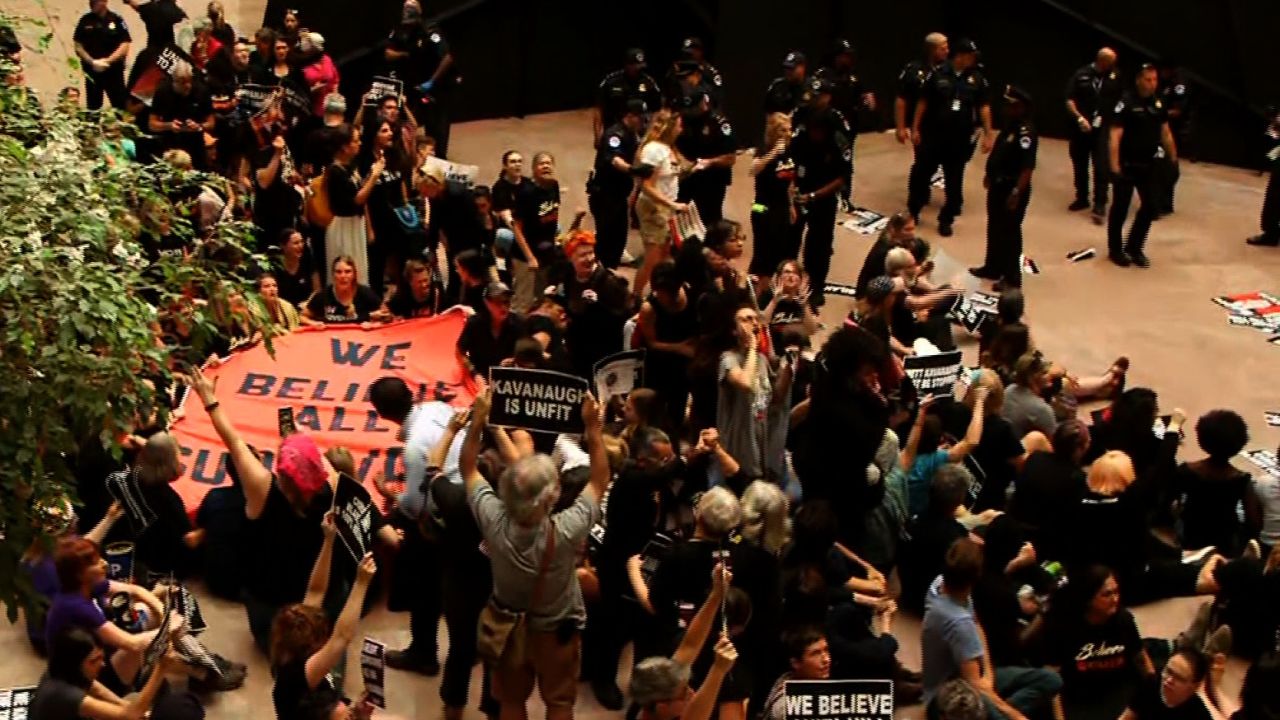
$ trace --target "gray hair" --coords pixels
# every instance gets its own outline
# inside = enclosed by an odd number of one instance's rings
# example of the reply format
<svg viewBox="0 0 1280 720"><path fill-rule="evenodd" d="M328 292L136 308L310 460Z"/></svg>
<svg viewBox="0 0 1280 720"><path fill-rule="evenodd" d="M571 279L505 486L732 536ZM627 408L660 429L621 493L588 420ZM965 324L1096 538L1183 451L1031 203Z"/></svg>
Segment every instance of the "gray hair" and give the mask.
<svg viewBox="0 0 1280 720"><path fill-rule="evenodd" d="M887 478L899 461L900 446L898 436L890 429L886 429L872 463L867 466L867 486L874 486L880 484Z"/></svg>
<svg viewBox="0 0 1280 720"><path fill-rule="evenodd" d="M551 456L536 453L518 460L504 471L499 480L499 493L508 513L517 524L527 526L539 523L555 503L559 495L559 475Z"/></svg>
<svg viewBox="0 0 1280 720"><path fill-rule="evenodd" d="M135 463L135 469L140 485L163 485L171 482L181 476L181 468L178 443L173 436L165 432L158 432L149 437L137 456Z"/></svg>
<svg viewBox="0 0 1280 720"><path fill-rule="evenodd" d="M974 478L968 469L961 465L954 463L946 463L937 469L931 482L930 491L929 508L930 512L940 512L949 513L964 502L967 495L974 482Z"/></svg>
<svg viewBox="0 0 1280 720"><path fill-rule="evenodd" d="M181 77L188 78L193 78L193 68L191 64L183 60L177 60L174 64L170 72L171 78L177 78Z"/></svg>
<svg viewBox="0 0 1280 720"><path fill-rule="evenodd" d="M725 536L740 524L742 517L742 510L738 499L728 490L722 486L717 486L704 493L700 499L695 510L696 518L708 535L718 538Z"/></svg>
<svg viewBox="0 0 1280 720"><path fill-rule="evenodd" d="M690 668L667 657L656 656L648 658L640 662L633 670L629 688L629 693L633 702L642 708L650 708L658 703L679 699L688 683L690 675Z"/></svg>
<svg viewBox="0 0 1280 720"><path fill-rule="evenodd" d="M892 277L896 276L903 270L915 264L915 259L911 252L905 248L899 247L894 247L886 254L885 265L886 274Z"/></svg>
<svg viewBox="0 0 1280 720"><path fill-rule="evenodd" d="M942 685L936 697L935 706L941 720L983 720L987 715L984 702L978 692L967 682L961 679L954 679Z"/></svg>
<svg viewBox="0 0 1280 720"><path fill-rule="evenodd" d="M790 539L791 529L787 498L778 486L769 482L758 480L748 486L741 499L743 537L777 556Z"/></svg>

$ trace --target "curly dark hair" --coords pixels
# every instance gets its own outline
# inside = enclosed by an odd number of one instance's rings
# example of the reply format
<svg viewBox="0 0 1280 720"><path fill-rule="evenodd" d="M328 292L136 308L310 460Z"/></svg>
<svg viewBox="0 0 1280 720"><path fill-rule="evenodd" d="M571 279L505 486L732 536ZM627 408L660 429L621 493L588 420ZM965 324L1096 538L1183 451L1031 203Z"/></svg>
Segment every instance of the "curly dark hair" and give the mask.
<svg viewBox="0 0 1280 720"><path fill-rule="evenodd" d="M1217 409L1204 414L1198 420L1195 428L1198 444L1206 453L1211 461L1220 464L1225 464L1243 449L1249 440L1247 424L1241 416L1234 411L1223 409Z"/></svg>
<svg viewBox="0 0 1280 720"><path fill-rule="evenodd" d="M279 668L289 664L305 660L323 646L330 634L330 624L322 608L296 603L287 606L278 611L272 623L269 646L269 657L273 668Z"/></svg>

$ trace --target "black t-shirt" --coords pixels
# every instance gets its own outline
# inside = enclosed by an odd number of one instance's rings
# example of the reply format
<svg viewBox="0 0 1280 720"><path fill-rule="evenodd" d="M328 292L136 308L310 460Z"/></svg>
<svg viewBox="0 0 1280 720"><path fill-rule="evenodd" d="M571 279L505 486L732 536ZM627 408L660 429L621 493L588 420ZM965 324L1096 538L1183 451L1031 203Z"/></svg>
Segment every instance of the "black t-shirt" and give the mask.
<svg viewBox="0 0 1280 720"><path fill-rule="evenodd" d="M184 11L172 0L153 0L136 8L147 32L146 47L154 49L159 49L175 44L174 26L187 17Z"/></svg>
<svg viewBox="0 0 1280 720"><path fill-rule="evenodd" d="M327 676L314 688L308 687L305 668L306 658L301 658L275 670L272 698L277 720L306 720L304 703L318 695L327 694L337 698L341 695L334 689L331 679Z"/></svg>
<svg viewBox="0 0 1280 720"><path fill-rule="evenodd" d="M272 273L277 281L279 296L288 301L297 308L302 308L313 293L312 276L316 271L309 247L308 248L303 251L296 273L290 274L284 267L282 262L278 260L273 264Z"/></svg>
<svg viewBox="0 0 1280 720"><path fill-rule="evenodd" d="M513 219L520 223L526 241L540 263L549 261L554 257L555 241L558 231L560 203L560 190L558 181L553 181L546 186L531 182L524 192L518 197ZM513 256L518 254L518 250L513 247Z"/></svg>
<svg viewBox="0 0 1280 720"><path fill-rule="evenodd" d="M638 137L623 124L619 123L608 128L604 133L597 148L594 165L593 191L615 196L627 196L635 184L630 172L618 170L613 164L613 159L620 159L629 164L634 163L638 145Z"/></svg>
<svg viewBox="0 0 1280 720"><path fill-rule="evenodd" d="M313 498L303 515L296 513L277 485L274 476L260 517L246 522L246 547L251 549L244 558L246 563L245 586L256 599L279 606L304 599L311 572L323 541L321 521L332 505L332 493L327 485Z"/></svg>
<svg viewBox="0 0 1280 720"><path fill-rule="evenodd" d="M1137 716L1138 720L1211 720L1212 716L1198 695L1194 695L1177 707L1169 707L1163 700L1159 679L1152 678L1142 681L1127 707Z"/></svg>
<svg viewBox="0 0 1280 720"><path fill-rule="evenodd" d="M1055 619L1046 628L1045 646L1047 664L1058 667L1063 683L1061 696L1067 709L1067 718L1093 720L1115 720L1124 709L1136 682L1140 679L1139 664L1143 644L1133 615L1127 609L1119 609L1110 619L1099 625L1091 625L1081 618Z"/></svg>
<svg viewBox="0 0 1280 720"><path fill-rule="evenodd" d="M392 315L399 318L429 317L439 312L440 308L440 297L442 290L437 282L434 282L425 299L420 300L415 297L411 289L402 284L397 287L392 297L387 304Z"/></svg>
<svg viewBox="0 0 1280 720"><path fill-rule="evenodd" d="M634 467L626 468L611 485L605 520L606 533L597 559L602 581L609 585L605 592L622 592L631 595L626 579L626 562L629 557L642 553L654 534L664 528L665 515L674 499L670 491L670 481L684 466L680 462L677 467L669 467L653 472Z"/></svg>
<svg viewBox="0 0 1280 720"><path fill-rule="evenodd" d="M921 131L925 138L932 141L967 141L979 121L978 108L989 104L987 79L977 69L971 69L959 74L949 62L934 70L921 90L926 103L925 113L921 120Z"/></svg>
<svg viewBox="0 0 1280 720"><path fill-rule="evenodd" d="M442 193L430 201L431 212L428 233L435 238L442 230L445 234L449 250L455 255L463 250L480 248L484 237L484 233L476 207L474 193L464 185L448 180Z"/></svg>
<svg viewBox="0 0 1280 720"><path fill-rule="evenodd" d="M252 159L254 194L253 212L255 224L266 231L268 238L272 238L285 228L294 227L297 223L302 207L302 197L287 180L285 173L286 169L283 155L277 166L277 170L272 181L264 187L258 183L256 172L270 165L275 157L274 147L268 146L255 152Z"/></svg>
<svg viewBox="0 0 1280 720"><path fill-rule="evenodd" d="M1025 462L1013 496L1009 504L1010 514L1027 528L1040 558L1048 560L1063 560L1076 531L1073 522L1086 488L1084 471L1072 462L1049 452L1037 451L1030 454Z"/></svg>
<svg viewBox="0 0 1280 720"><path fill-rule="evenodd" d="M349 168L337 163L332 163L327 167L325 179L325 189L329 202L331 210L335 216L346 217L362 215L363 209L356 201L359 181L353 168Z"/></svg>
<svg viewBox="0 0 1280 720"><path fill-rule="evenodd" d="M992 666L1020 666L1026 663L1020 640L1022 611L1017 595L1017 586L1003 571L1002 567L983 573L973 591L973 600L976 613L986 635Z"/></svg>
<svg viewBox="0 0 1280 720"><path fill-rule="evenodd" d="M1127 93L1114 107L1109 114L1109 121L1113 126L1118 125L1124 129L1120 145L1120 162L1125 165L1148 166L1154 162L1157 150L1161 143L1162 128L1167 120L1167 112L1163 101L1156 95L1143 99L1135 93Z"/></svg>
<svg viewBox="0 0 1280 720"><path fill-rule="evenodd" d="M501 176L491 185L492 206L497 211L510 210L515 213L519 197L528 190L532 182L529 178L522 176L517 183L513 183Z"/></svg>
<svg viewBox="0 0 1280 720"><path fill-rule="evenodd" d="M182 500L169 483L158 486L141 485L141 495L156 515L156 520L135 538L137 559L151 571L162 573L174 573L183 578L191 569L191 554L184 542L184 537L192 528Z"/></svg>
<svg viewBox="0 0 1280 720"><path fill-rule="evenodd" d="M131 37L124 20L120 15L108 10L103 18L92 12L85 13L78 22L73 35L74 42L80 44L91 57L97 59L104 59L112 53L123 43L130 42ZM83 63L86 71L92 71L92 68ZM117 64L123 68L123 57Z"/></svg>
<svg viewBox="0 0 1280 720"><path fill-rule="evenodd" d="M776 354L781 354L782 332L788 326L802 323L804 318L804 308L802 303L793 297L780 298L769 322L769 328L774 349ZM760 304L762 308L767 306L773 299L773 291L771 287L765 291L760 298Z"/></svg>
<svg viewBox="0 0 1280 720"><path fill-rule="evenodd" d="M387 247L395 247L395 243L403 236L403 230L399 220L395 216L394 208L402 206L406 203L404 179L401 170L388 163L383 172L378 176L370 193L367 204L372 222L375 229L377 242ZM363 170L368 174L368 167Z"/></svg>
<svg viewBox="0 0 1280 720"><path fill-rule="evenodd" d="M933 580L940 574L947 549L957 540L968 536L967 529L952 517L930 514L921 518L911 532L911 539L907 546L904 560L900 565L903 587L902 601L905 607L915 610L922 609L927 591Z"/></svg>
<svg viewBox="0 0 1280 720"><path fill-rule="evenodd" d="M496 338L491 331L491 319L487 311L478 313L468 318L458 338L457 349L470 359L475 371L486 377L490 368L497 365L503 360L513 356L516 341L527 335L524 318L520 314L513 312L504 320Z"/></svg>
<svg viewBox="0 0 1280 720"><path fill-rule="evenodd" d="M242 581L244 574L242 558L245 551L243 535L246 521L244 511L245 498L243 491L239 486L229 484L210 491L202 501L196 516L196 525L206 532L203 543L204 582L214 594L225 599L239 600Z"/></svg>
<svg viewBox="0 0 1280 720"><path fill-rule="evenodd" d="M194 81L190 91L185 95L179 94L174 88L171 80L165 82L156 92L151 105L151 115L157 119L165 122L190 120L202 124L212 113L212 106L209 94L199 81Z"/></svg>
<svg viewBox="0 0 1280 720"><path fill-rule="evenodd" d="M327 323L361 323L369 320L370 314L381 308L382 302L376 294L367 285L358 285L350 305L345 305L337 299L331 286L316 294L307 304L306 308L314 319Z"/></svg>
<svg viewBox="0 0 1280 720"><path fill-rule="evenodd" d="M1196 471L1190 464L1182 463L1173 477L1175 488L1184 495L1182 514L1184 548L1199 548L1214 544L1223 552L1231 552L1239 543L1238 533L1240 524L1237 508L1250 488L1251 477L1246 473L1234 471L1225 477L1209 478Z"/></svg>
<svg viewBox="0 0 1280 720"><path fill-rule="evenodd" d="M977 512L988 509L1004 510L1006 503L1006 493L1016 474L1016 468L1010 463L1023 455L1025 451L1011 424L1000 415L989 415L983 418L983 431L979 443L965 460L965 465L974 476L975 484L969 493L976 501L971 509ZM946 426L947 431L956 438L964 438L973 413L961 403L953 403Z"/></svg>
<svg viewBox="0 0 1280 720"><path fill-rule="evenodd" d="M844 149L840 147L833 136L818 142L806 132L794 137L787 153L796 167L796 189L800 192L812 192L833 181L844 176L844 170L848 164L848 160L844 155ZM828 196L827 201L833 200Z"/></svg>
<svg viewBox="0 0 1280 720"><path fill-rule="evenodd" d="M80 713L80 708L88 694L87 689L72 684L45 674L41 679L32 699L30 707L23 710L31 713L26 716L38 720L78 720L83 717Z"/></svg>
<svg viewBox="0 0 1280 720"><path fill-rule="evenodd" d="M688 118L684 121L682 133L676 138L676 147L682 155L692 161L699 159L708 159L736 152L737 145L731 124L722 116L717 113L710 113L700 118ZM726 185L731 181L732 169L725 167L711 167L689 176L681 182L682 187L688 184L709 183L717 185Z"/></svg>
<svg viewBox="0 0 1280 720"><path fill-rule="evenodd" d="M766 209L778 211L784 210L790 204L789 191L790 184L795 176L795 165L785 154L767 162L754 177L754 204L763 205ZM769 152L772 148L758 148L755 156L760 157Z"/></svg>
<svg viewBox="0 0 1280 720"><path fill-rule="evenodd" d="M622 350L622 328L628 316L628 298L626 281L598 265L595 271L586 282L579 282L572 275L563 282L566 311L569 321L566 331L566 339L577 373L584 377L589 377L594 363L607 356Z"/></svg>

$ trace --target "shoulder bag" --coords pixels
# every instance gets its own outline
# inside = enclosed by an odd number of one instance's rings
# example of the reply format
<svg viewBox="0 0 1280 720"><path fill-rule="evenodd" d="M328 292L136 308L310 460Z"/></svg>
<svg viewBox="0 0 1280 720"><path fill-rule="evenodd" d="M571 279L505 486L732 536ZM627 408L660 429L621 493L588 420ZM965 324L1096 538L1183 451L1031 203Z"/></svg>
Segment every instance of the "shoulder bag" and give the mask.
<svg viewBox="0 0 1280 720"><path fill-rule="evenodd" d="M536 606L540 601L548 568L554 555L556 530L554 522L549 522L547 540L538 571L529 607L522 611L510 610L499 605L492 594L480 614L478 622L477 654L493 667L518 667L524 664L527 627L526 617L528 610Z"/></svg>

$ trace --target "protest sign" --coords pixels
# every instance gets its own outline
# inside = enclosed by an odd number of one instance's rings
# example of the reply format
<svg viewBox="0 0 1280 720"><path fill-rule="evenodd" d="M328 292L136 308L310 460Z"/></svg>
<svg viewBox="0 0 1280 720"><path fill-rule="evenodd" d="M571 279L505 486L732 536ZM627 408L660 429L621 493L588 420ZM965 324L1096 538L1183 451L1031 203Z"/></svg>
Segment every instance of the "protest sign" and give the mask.
<svg viewBox="0 0 1280 720"><path fill-rule="evenodd" d="M379 76L372 76L370 87L365 94L362 101L363 106L370 107L377 105L382 99L388 96L399 98L403 95L403 81L395 77Z"/></svg>
<svg viewBox="0 0 1280 720"><path fill-rule="evenodd" d="M29 720L29 708L34 698L37 688L33 686L25 686L10 689L0 690L0 720Z"/></svg>
<svg viewBox="0 0 1280 720"><path fill-rule="evenodd" d="M905 373L912 381L920 396L931 395L939 396L952 395L963 366L961 351L957 350L922 356L916 355L906 357L903 361Z"/></svg>
<svg viewBox="0 0 1280 720"><path fill-rule="evenodd" d="M893 684L891 680L792 680L785 683L785 720L892 720L894 711Z"/></svg>
<svg viewBox="0 0 1280 720"><path fill-rule="evenodd" d="M385 644L365 637L361 651L361 669L366 693L371 703L382 709L386 710L385 685L385 658L386 648Z"/></svg>
<svg viewBox="0 0 1280 720"><path fill-rule="evenodd" d="M321 330L302 329L273 339L274 356L260 344L238 351L204 374L216 383L216 398L246 443L258 448L268 469L273 467L275 450L279 445L278 409L282 406L292 407L298 431L309 433L321 448L346 446L356 460L356 478L372 490L373 471L380 470L388 478L396 476L401 443L396 441L396 426L379 418L368 398L369 386L381 377L396 376L407 382L416 402L440 401L460 407L469 406L476 388L455 357L454 347L467 315L456 309L433 317L386 324L364 330L357 326L329 326ZM172 485L192 514L210 489L228 484L229 456L197 394L191 393L183 405L183 416L170 428L181 448L182 477Z"/></svg>
<svg viewBox="0 0 1280 720"><path fill-rule="evenodd" d="M851 218L840 223L842 227L862 235L875 235L881 232L888 224L888 218L882 214L870 209L859 207L854 207L850 214Z"/></svg>
<svg viewBox="0 0 1280 720"><path fill-rule="evenodd" d="M1276 451L1267 449L1244 451L1243 456L1270 476L1274 478L1280 479L1280 461L1278 461Z"/></svg>
<svg viewBox="0 0 1280 720"><path fill-rule="evenodd" d="M993 295L979 291L975 291L958 296L947 314L953 321L965 328L968 333L976 335L981 334L984 324L995 319L997 312L998 296Z"/></svg>
<svg viewBox="0 0 1280 720"><path fill-rule="evenodd" d="M370 549L373 504L372 497L368 490L356 480L345 474L340 474L334 497L333 509L338 537L357 565Z"/></svg>
<svg viewBox="0 0 1280 720"><path fill-rule="evenodd" d="M673 244L678 248L685 240L697 238L706 238L706 229L695 202L690 201L685 211L674 213L669 221Z"/></svg>
<svg viewBox="0 0 1280 720"><path fill-rule="evenodd" d="M134 71L136 75L133 85L129 88L130 94L149 108L158 89L167 83L179 61L184 61L194 67L194 63L190 55L174 45L169 45L153 55L143 53L151 59L144 69Z"/></svg>
<svg viewBox="0 0 1280 720"><path fill-rule="evenodd" d="M831 282L827 282L824 287L824 294L830 294L839 295L851 298L855 298L857 294L857 290L856 286L848 284Z"/></svg>
<svg viewBox="0 0 1280 720"><path fill-rule="evenodd" d="M492 367L489 382L493 394L490 421L492 425L555 433L581 434L584 428L581 412L582 397L589 389L587 381L579 377L552 371L507 367Z"/></svg>
<svg viewBox="0 0 1280 720"><path fill-rule="evenodd" d="M618 397L624 400L633 389L642 386L644 377L645 349L625 351L611 355L598 361L593 368L593 376L595 384L597 400L604 406L608 406L613 397Z"/></svg>
<svg viewBox="0 0 1280 720"><path fill-rule="evenodd" d="M151 509L141 491L135 470L126 469L109 474L106 480L106 488L113 499L120 503L135 537L143 533L157 518L156 513Z"/></svg>

